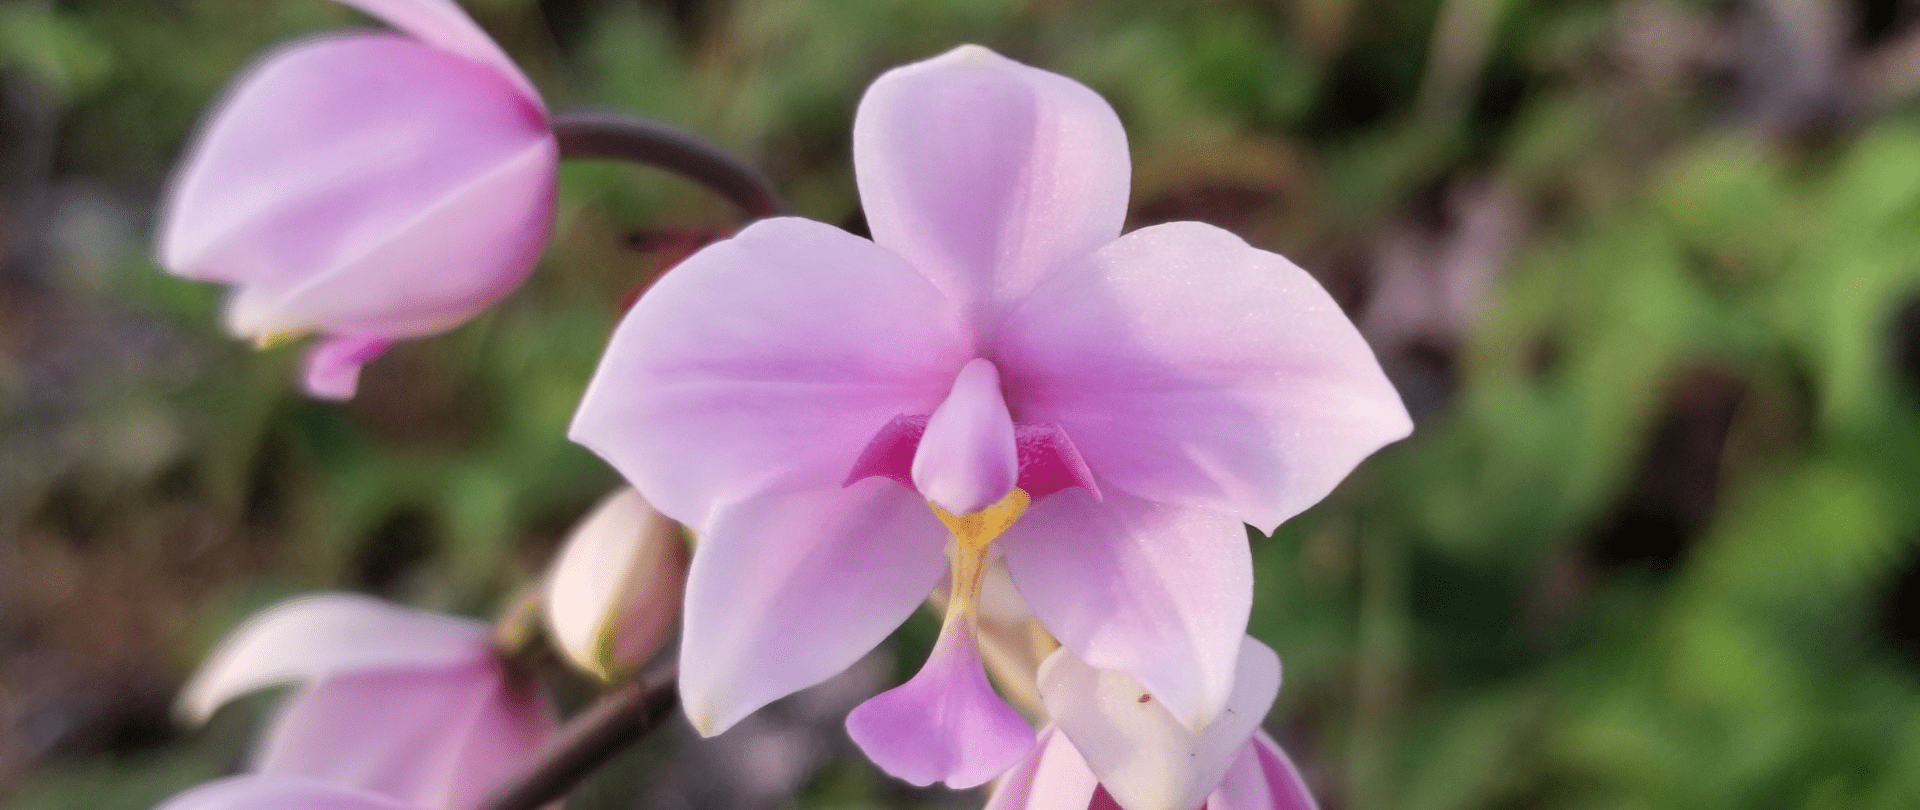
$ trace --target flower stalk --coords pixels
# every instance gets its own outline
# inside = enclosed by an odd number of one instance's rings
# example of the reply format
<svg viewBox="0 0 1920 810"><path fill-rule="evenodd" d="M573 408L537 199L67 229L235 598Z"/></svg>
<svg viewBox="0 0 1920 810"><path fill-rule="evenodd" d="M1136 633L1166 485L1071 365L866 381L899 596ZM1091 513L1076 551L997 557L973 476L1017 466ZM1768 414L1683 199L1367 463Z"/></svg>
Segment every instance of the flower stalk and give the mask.
<svg viewBox="0 0 1920 810"><path fill-rule="evenodd" d="M676 667L670 664L654 668L608 694L567 722L551 740L498 792L481 806L481 810L536 810L567 794L584 779L661 722L677 706Z"/></svg>
<svg viewBox="0 0 1920 810"><path fill-rule="evenodd" d="M553 123L561 157L575 159L613 159L655 167L693 179L743 209L753 219L788 214L788 206L767 176L701 137L662 123L622 113L595 109L562 111L555 115Z"/></svg>

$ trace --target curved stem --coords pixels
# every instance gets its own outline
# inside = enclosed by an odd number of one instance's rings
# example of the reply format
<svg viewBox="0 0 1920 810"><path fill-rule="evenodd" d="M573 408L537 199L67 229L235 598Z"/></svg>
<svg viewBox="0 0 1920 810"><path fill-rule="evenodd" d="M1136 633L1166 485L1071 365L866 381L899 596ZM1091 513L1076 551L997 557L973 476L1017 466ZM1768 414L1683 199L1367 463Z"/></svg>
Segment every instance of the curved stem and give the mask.
<svg viewBox="0 0 1920 810"><path fill-rule="evenodd" d="M745 210L753 218L783 215L789 209L771 182L762 173L710 142L694 134L655 121L620 113L598 110L570 110L556 113L553 124L562 157L578 159L612 159L642 164L678 174L702 184Z"/></svg>
<svg viewBox="0 0 1920 810"><path fill-rule="evenodd" d="M569 721L552 740L480 809L485 810L536 810L571 791L583 779L650 730L657 726L677 704L676 667L670 664L653 669L607 695Z"/></svg>

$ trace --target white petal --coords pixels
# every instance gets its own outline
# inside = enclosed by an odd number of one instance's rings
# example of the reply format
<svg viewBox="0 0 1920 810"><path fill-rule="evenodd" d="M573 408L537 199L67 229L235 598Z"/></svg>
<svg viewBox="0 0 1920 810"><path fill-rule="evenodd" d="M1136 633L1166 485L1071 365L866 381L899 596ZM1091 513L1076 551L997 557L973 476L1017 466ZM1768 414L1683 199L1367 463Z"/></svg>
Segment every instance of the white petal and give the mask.
<svg viewBox="0 0 1920 810"><path fill-rule="evenodd" d="M1279 659L1270 648L1250 637L1243 641L1235 683L1224 711L1210 724L1194 733L1180 722L1143 688L1137 679L1121 671L1094 669L1063 649L1051 657L1041 668L1040 689L1048 711L1114 799L1126 810L1195 810L1216 787L1261 723L1278 692L1281 673Z"/></svg>
<svg viewBox="0 0 1920 810"><path fill-rule="evenodd" d="M491 633L484 624L402 607L368 597L346 594L323 594L290 599L265 609L232 633L208 656L183 689L176 707L182 716L194 722L204 722L222 703L247 692L275 684L315 680L331 675L380 669L401 669L455 666L491 655Z"/></svg>

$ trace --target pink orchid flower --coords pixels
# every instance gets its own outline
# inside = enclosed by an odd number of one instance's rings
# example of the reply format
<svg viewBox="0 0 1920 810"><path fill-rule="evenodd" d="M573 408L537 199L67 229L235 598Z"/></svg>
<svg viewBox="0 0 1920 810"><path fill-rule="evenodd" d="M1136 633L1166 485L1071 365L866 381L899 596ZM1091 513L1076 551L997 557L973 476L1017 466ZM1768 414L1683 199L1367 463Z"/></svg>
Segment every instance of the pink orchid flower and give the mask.
<svg viewBox="0 0 1920 810"><path fill-rule="evenodd" d="M1314 810L1314 803L1292 764L1260 727L1282 684L1280 661L1270 648L1249 636L1243 640L1235 681L1220 717L1200 731L1189 730L1128 673L1094 668L1064 650L1055 651L1040 668L1037 682L1053 726L1043 730L1038 748L1000 782L988 803L988 810L1196 810Z"/></svg>
<svg viewBox="0 0 1920 810"><path fill-rule="evenodd" d="M1042 731L1035 751L1006 774L987 801L986 810L1135 810L1117 799L1095 776L1067 736L1051 728ZM1317 806L1293 762L1263 730L1243 744L1215 788L1196 803L1177 810L1317 810Z"/></svg>
<svg viewBox="0 0 1920 810"><path fill-rule="evenodd" d="M351 398L362 367L398 339L440 332L469 319L515 288L532 268L551 232L558 157L549 118L533 85L453 0L340 0L392 24L406 34L374 33L325 37L281 49L250 69L203 125L164 202L159 233L159 263L175 275L233 285L226 316L231 332L267 344L312 331L325 336L307 355L306 386L317 397Z"/></svg>
<svg viewBox="0 0 1920 810"><path fill-rule="evenodd" d="M337 594L295 598L262 611L224 640L185 686L178 706L184 716L199 722L232 698L268 686L296 682L299 690L283 705L254 753L249 770L259 774L306 777L341 788L374 793L425 810L471 810L481 805L550 736L558 721L543 695L509 682L485 624L408 609L360 596Z"/></svg>
<svg viewBox="0 0 1920 810"><path fill-rule="evenodd" d="M687 714L704 734L717 734L766 703L834 675L880 643L950 573L949 617L921 674L850 716L849 730L881 767L916 782L979 783L1010 766L1033 744L1033 730L987 686L974 639L980 570L997 555L1046 629L1088 665L1130 673L1188 729L1203 729L1224 709L1237 667L1253 589L1245 523L1266 532L1326 495L1364 456L1410 432L1410 419L1363 339L1323 289L1294 264L1203 223L1158 224L1121 237L1131 171L1125 135L1113 110L1087 87L972 45L880 76L860 103L853 134L856 176L874 241L800 218L767 219L689 258L642 297L617 330L581 405L570 434L614 464L654 506L699 535L687 587L679 681Z"/></svg>
<svg viewBox="0 0 1920 810"><path fill-rule="evenodd" d="M1075 756L1124 810L1193 810L1223 781L1270 709L1281 687L1281 661L1269 647L1250 637L1244 637L1230 693L1217 720L1198 730L1187 728L1134 677L1125 672L1095 668L1063 649L1051 655L1039 670L1039 691L1057 732L1071 741Z"/></svg>

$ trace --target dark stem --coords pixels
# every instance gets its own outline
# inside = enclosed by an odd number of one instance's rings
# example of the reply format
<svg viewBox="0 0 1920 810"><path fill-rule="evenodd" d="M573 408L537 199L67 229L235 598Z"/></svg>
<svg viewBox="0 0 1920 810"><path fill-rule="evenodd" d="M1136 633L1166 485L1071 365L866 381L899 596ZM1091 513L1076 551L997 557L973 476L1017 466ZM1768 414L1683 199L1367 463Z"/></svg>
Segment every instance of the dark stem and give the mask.
<svg viewBox="0 0 1920 810"><path fill-rule="evenodd" d="M783 215L789 209L771 182L760 172L714 144L691 133L658 122L620 113L597 110L571 110L558 113L553 122L562 158L621 160L656 167L697 181L744 209L753 218Z"/></svg>
<svg viewBox="0 0 1920 810"><path fill-rule="evenodd" d="M670 664L653 669L608 694L566 723L555 737L487 803L480 810L536 810L570 792L583 779L659 724L677 704L676 667Z"/></svg>

